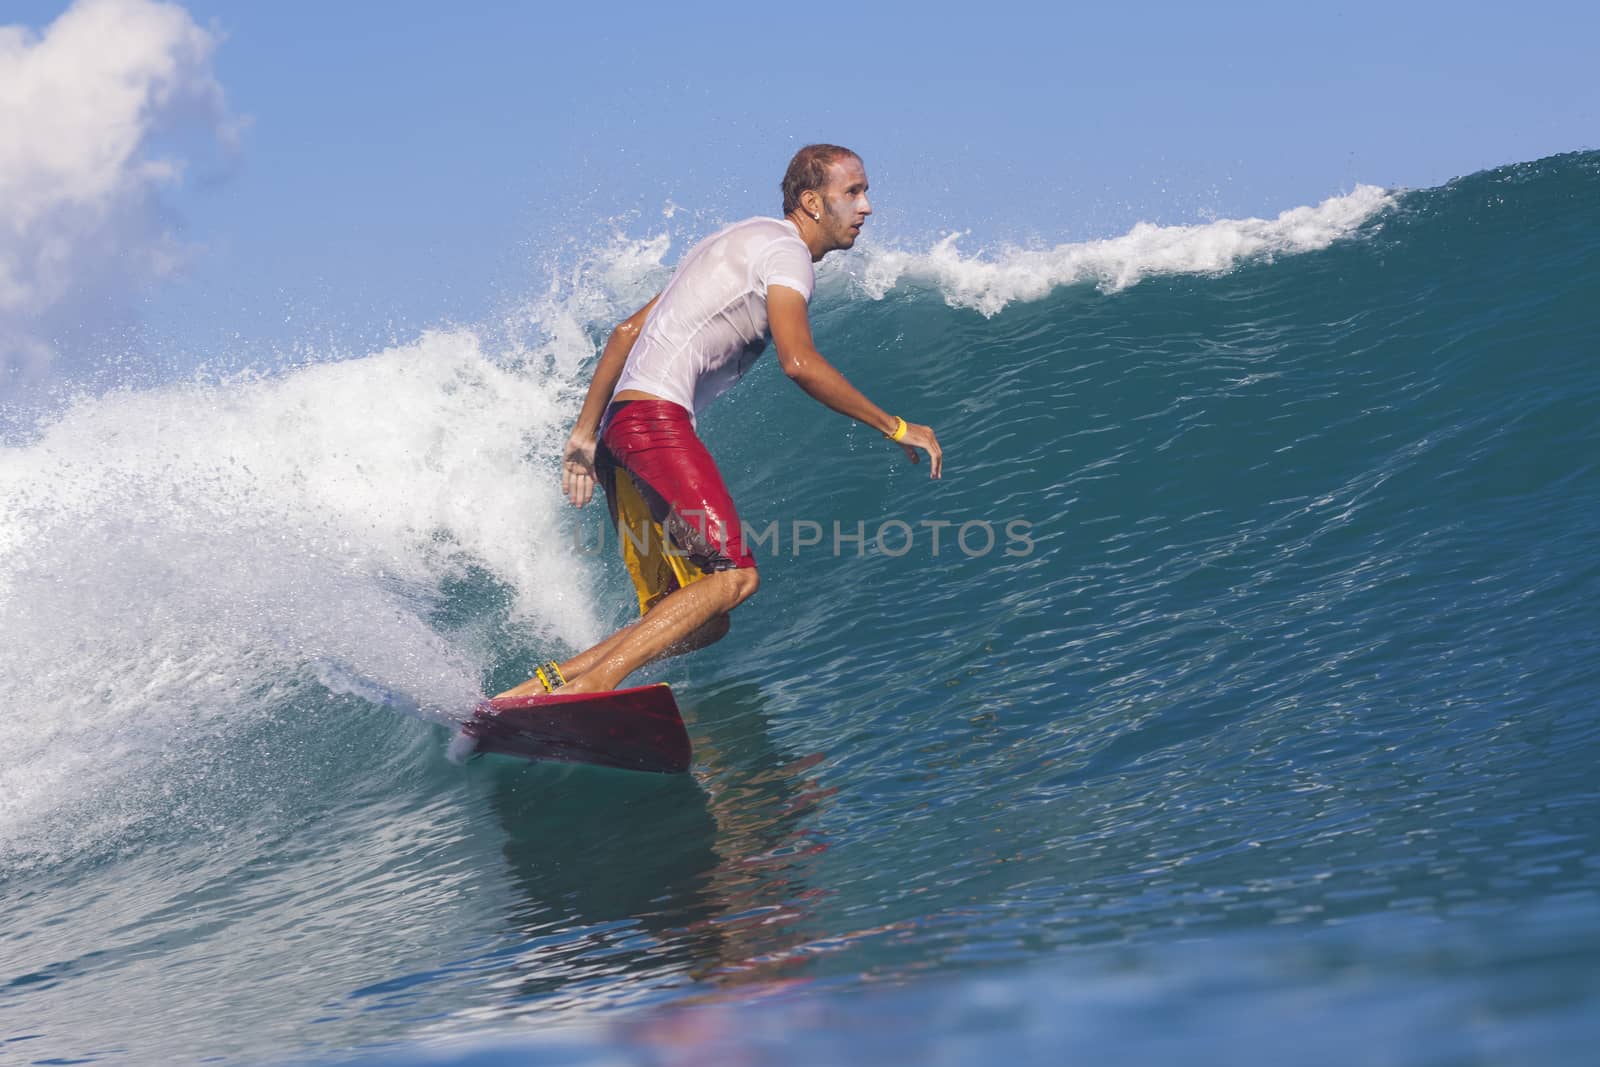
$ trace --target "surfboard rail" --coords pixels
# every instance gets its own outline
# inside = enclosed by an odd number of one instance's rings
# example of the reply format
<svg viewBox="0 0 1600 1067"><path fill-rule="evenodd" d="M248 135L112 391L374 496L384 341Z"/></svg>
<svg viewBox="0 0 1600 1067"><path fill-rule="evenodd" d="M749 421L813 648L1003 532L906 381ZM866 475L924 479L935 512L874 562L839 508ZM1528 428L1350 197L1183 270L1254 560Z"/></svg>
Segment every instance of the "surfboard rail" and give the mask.
<svg viewBox="0 0 1600 1067"><path fill-rule="evenodd" d="M473 741L475 751L515 756L527 759L587 764L658 773L684 773L690 768L691 744L669 684L657 684L599 693L571 694L557 693L486 700L475 709L473 717L462 725L462 734Z"/></svg>

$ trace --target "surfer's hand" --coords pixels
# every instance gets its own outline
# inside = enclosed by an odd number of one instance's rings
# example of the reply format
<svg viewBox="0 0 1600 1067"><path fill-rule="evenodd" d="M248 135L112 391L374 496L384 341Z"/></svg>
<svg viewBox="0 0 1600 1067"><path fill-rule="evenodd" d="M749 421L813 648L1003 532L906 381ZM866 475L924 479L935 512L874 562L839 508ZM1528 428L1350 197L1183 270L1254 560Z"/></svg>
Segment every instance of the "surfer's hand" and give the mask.
<svg viewBox="0 0 1600 1067"><path fill-rule="evenodd" d="M918 449L926 450L930 459L930 476L936 480L942 477L942 450L931 426L907 423L907 431L898 443L903 449L912 463L919 463L921 458Z"/></svg>
<svg viewBox="0 0 1600 1067"><path fill-rule="evenodd" d="M595 436L574 433L569 439L564 450L562 477L562 491L576 507L583 507L593 496L595 476L594 462L596 447Z"/></svg>

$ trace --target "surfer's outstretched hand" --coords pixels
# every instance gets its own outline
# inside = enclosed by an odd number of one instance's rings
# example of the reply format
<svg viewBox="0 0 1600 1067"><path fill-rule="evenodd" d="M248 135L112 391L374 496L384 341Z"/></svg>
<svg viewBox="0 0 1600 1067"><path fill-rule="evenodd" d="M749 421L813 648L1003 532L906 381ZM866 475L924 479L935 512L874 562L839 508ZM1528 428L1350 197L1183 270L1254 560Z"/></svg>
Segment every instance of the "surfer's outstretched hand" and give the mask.
<svg viewBox="0 0 1600 1067"><path fill-rule="evenodd" d="M594 434L586 435L575 433L568 439L564 452L562 476L562 491L576 507L583 507L593 496L595 477L594 463L596 448L596 440Z"/></svg>
<svg viewBox="0 0 1600 1067"><path fill-rule="evenodd" d="M924 425L907 423L907 431L899 443L913 464L920 463L919 448L927 452L930 460L930 478L938 479L942 477L942 450L931 427Z"/></svg>

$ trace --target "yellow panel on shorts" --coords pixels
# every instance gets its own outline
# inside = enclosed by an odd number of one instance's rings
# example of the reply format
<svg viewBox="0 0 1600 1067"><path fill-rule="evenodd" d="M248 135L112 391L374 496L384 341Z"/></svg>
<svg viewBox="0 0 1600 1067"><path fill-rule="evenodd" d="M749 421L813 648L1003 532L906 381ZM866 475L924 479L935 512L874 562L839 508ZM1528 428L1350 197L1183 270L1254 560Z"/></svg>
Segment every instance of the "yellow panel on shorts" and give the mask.
<svg viewBox="0 0 1600 1067"><path fill-rule="evenodd" d="M615 480L622 555L638 596L641 615L667 594L705 576L702 571L691 563L683 552L670 546L661 525L654 521L647 503L626 470L619 470Z"/></svg>

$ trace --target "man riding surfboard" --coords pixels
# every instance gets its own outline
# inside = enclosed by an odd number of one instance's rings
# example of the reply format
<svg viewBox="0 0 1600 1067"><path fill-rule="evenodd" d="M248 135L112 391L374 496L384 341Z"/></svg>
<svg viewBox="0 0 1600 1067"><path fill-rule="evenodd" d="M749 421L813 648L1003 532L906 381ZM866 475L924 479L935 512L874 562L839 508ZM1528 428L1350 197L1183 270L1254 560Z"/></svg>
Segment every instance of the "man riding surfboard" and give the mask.
<svg viewBox="0 0 1600 1067"><path fill-rule="evenodd" d="M782 182L784 218L749 218L708 237L686 254L663 291L612 331L600 358L580 414L564 449L562 488L574 506L584 506L600 483L640 600L641 618L565 662L546 664L529 680L499 696L525 696L556 689L568 694L615 690L630 673L657 659L703 648L727 635L730 612L755 592L760 582L754 558L744 544L739 516L711 457L695 432L695 416L746 372L771 339L784 373L821 404L884 432L916 463L926 451L933 479L942 475L942 452L932 429L888 414L860 392L816 350L807 311L815 283L813 265L831 251L851 248L871 211L865 167L854 151L821 143L802 148L791 161Z"/></svg>

